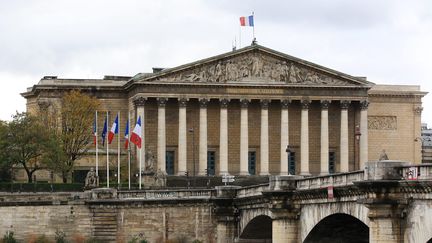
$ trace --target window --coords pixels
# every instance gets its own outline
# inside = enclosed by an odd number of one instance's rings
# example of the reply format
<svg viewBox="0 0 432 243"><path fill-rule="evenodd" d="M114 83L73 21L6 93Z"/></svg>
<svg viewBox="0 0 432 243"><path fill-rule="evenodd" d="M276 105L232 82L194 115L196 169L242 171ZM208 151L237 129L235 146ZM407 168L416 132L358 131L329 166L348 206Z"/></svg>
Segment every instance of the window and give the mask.
<svg viewBox="0 0 432 243"><path fill-rule="evenodd" d="M250 175L255 175L256 171L256 152L254 151L249 151L248 156L248 171Z"/></svg>
<svg viewBox="0 0 432 243"><path fill-rule="evenodd" d="M215 151L208 151L207 156L207 175L215 175L215 162L216 158Z"/></svg>
<svg viewBox="0 0 432 243"><path fill-rule="evenodd" d="M166 173L169 175L173 175L174 173L174 161L175 155L174 151L166 151Z"/></svg>
<svg viewBox="0 0 432 243"><path fill-rule="evenodd" d="M328 170L330 174L336 173L335 172L335 166L336 156L335 152L329 152L329 165Z"/></svg>
<svg viewBox="0 0 432 243"><path fill-rule="evenodd" d="M290 175L295 175L296 173L296 166L295 163L296 165L295 157L296 159L295 152L291 152L289 153L288 162L288 171Z"/></svg>

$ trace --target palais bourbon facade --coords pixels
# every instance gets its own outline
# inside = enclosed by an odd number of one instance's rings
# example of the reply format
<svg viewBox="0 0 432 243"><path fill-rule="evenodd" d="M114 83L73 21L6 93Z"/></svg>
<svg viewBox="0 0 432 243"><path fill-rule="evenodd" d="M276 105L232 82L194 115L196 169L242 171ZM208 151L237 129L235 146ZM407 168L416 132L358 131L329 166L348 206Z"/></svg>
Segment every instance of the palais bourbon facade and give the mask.
<svg viewBox="0 0 432 243"><path fill-rule="evenodd" d="M143 144L141 153L146 169L160 169L174 175L185 175L185 171L197 175L229 173L235 175L284 175L288 174L313 175L352 171L364 168L365 161L378 160L381 151L385 150L389 158L421 163L421 144L413 140L420 136L422 103L421 99L426 93L420 91L420 86L408 85L378 85L363 78L352 76L254 44L244 48L173 68L165 69L154 68L152 73L140 73L132 77L106 76L102 79L61 79L48 75L22 95L27 99L27 109L31 112L42 109L58 109L60 96L74 88L98 98L101 103L98 124L101 133L106 111L110 112L110 124L120 111L120 128L121 144L128 113L131 118L131 131L138 116L143 120ZM94 146L88 156L80 161L77 169L87 170L94 165ZM112 170L117 163L117 148L116 139L110 147ZM100 146L99 161L101 171L105 165L104 148ZM127 163L126 150L122 150L121 163L126 169ZM133 166L137 172L138 151L134 148Z"/></svg>

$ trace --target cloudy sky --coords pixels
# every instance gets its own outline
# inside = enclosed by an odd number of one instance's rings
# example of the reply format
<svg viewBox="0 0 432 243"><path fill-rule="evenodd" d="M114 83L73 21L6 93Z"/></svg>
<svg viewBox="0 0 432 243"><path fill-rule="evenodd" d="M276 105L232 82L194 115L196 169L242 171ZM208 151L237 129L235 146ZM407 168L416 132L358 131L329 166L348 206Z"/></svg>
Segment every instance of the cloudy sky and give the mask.
<svg viewBox="0 0 432 243"><path fill-rule="evenodd" d="M3 86L0 90L0 119L9 120L16 110L25 111L25 100L19 94L38 82L43 76L54 75L65 78L101 78L105 75L133 75L139 72L150 72L152 67L172 67L230 51L235 38L238 46L241 32L241 46L249 45L252 38L251 28L239 29L239 17L255 12L255 32L259 44L354 76L367 76L370 81L381 84L397 84L420 85L423 91L432 92L431 72L432 68L432 1L372 0L355 1L337 0L312 0L308 1L268 0L237 0L166 0L162 1L132 0L117 1L111 0L0 0L0 80ZM432 126L432 93L424 98L422 120Z"/></svg>

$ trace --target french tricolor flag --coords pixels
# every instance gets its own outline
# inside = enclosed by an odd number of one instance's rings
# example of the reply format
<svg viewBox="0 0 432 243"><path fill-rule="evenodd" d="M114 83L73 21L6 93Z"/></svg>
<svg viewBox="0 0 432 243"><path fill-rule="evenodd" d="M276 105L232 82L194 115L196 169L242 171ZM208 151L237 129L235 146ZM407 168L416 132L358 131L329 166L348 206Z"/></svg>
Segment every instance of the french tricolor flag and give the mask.
<svg viewBox="0 0 432 243"><path fill-rule="evenodd" d="M118 115L117 115L114 122L108 135L108 143L111 144L114 137L114 135L118 133Z"/></svg>
<svg viewBox="0 0 432 243"><path fill-rule="evenodd" d="M253 15L249 15L251 16L246 16L240 17L240 26L249 26L253 27L254 25L254 20Z"/></svg>
<svg viewBox="0 0 432 243"><path fill-rule="evenodd" d="M141 148L141 143L142 139L141 134L141 117L139 116L135 127L131 135L130 140L133 143L139 148Z"/></svg>

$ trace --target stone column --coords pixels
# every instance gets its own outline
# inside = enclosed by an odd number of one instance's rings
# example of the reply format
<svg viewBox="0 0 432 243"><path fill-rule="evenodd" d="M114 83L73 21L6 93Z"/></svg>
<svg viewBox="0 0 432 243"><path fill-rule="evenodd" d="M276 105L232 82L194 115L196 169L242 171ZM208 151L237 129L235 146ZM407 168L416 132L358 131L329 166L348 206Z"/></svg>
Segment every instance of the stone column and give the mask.
<svg viewBox="0 0 432 243"><path fill-rule="evenodd" d="M178 143L178 175L184 175L187 170L187 134L186 115L186 111L187 99L183 98L182 98L178 100L179 108L179 112Z"/></svg>
<svg viewBox="0 0 432 243"><path fill-rule="evenodd" d="M199 162L198 175L204 175L206 174L207 164L207 152L208 148L207 143L207 109L208 99L203 98L199 100L200 107L199 120Z"/></svg>
<svg viewBox="0 0 432 243"><path fill-rule="evenodd" d="M143 171L146 166L145 155L145 138L146 140L145 131L145 116L144 118L145 110L144 111L145 106L146 98L142 97L139 97L133 101L134 104L136 108L136 117L135 121L131 122L131 126L132 130L130 132L131 135L133 129L134 129L138 117L141 117L141 132L142 130L141 139L142 137L141 144L141 149L136 148L138 149L137 150L136 158L138 158L138 163L137 161L136 169L140 169L139 161L142 161L141 168Z"/></svg>
<svg viewBox="0 0 432 243"><path fill-rule="evenodd" d="M158 105L158 128L157 157L157 169L159 169L164 172L165 170L166 172L166 135L165 108L167 100L166 98L159 98L157 99Z"/></svg>
<svg viewBox="0 0 432 243"><path fill-rule="evenodd" d="M341 112L340 143L340 172L348 172L349 170L349 152L348 147L349 149L348 142L348 110L350 102L342 99L341 104Z"/></svg>
<svg viewBox="0 0 432 243"><path fill-rule="evenodd" d="M220 170L220 174L226 174L229 172L228 167L228 118L227 109L229 101L228 99L221 99L220 102L220 141L219 150L220 156L219 154Z"/></svg>
<svg viewBox="0 0 432 243"><path fill-rule="evenodd" d="M281 160L280 161L280 175L288 175L288 155L286 151L286 149L289 144L289 115L288 108L290 101L288 100L282 100L281 103L281 131L280 156Z"/></svg>
<svg viewBox="0 0 432 243"><path fill-rule="evenodd" d="M311 101L309 100L302 100L301 103L302 108L301 113L301 158L300 175L310 175L309 168L309 143L308 116L308 112Z"/></svg>
<svg viewBox="0 0 432 243"><path fill-rule="evenodd" d="M274 216L273 220L272 221L272 242L275 243L295 243L299 242L298 239L298 228L299 221L297 218L288 216L287 217L281 216L283 217Z"/></svg>
<svg viewBox="0 0 432 243"><path fill-rule="evenodd" d="M369 209L368 217L370 218L369 225L369 242L378 243L396 243L403 242L403 232L401 232L401 222L403 219L402 208L403 206L394 205L383 203L376 203L366 205Z"/></svg>
<svg viewBox="0 0 432 243"><path fill-rule="evenodd" d="M365 100L360 102L360 109L361 107L360 116L360 132L361 134L360 139L360 143L359 168L360 170L364 170L365 164L368 160L368 116L367 111L369 103L367 100Z"/></svg>
<svg viewBox="0 0 432 243"><path fill-rule="evenodd" d="M328 118L328 110L330 103L330 101L326 100L322 100L321 103L321 131L320 146L321 150L320 157L320 163L321 167L320 172L321 175L325 175L329 173L329 139Z"/></svg>
<svg viewBox="0 0 432 243"><path fill-rule="evenodd" d="M250 101L247 99L243 99L239 102L241 103L240 136L240 175L249 175L248 168L248 106Z"/></svg>
<svg viewBox="0 0 432 243"><path fill-rule="evenodd" d="M270 101L265 99L261 101L261 121L260 152L260 175L268 175L269 173L269 140L268 129L269 131L268 122L268 106Z"/></svg>

